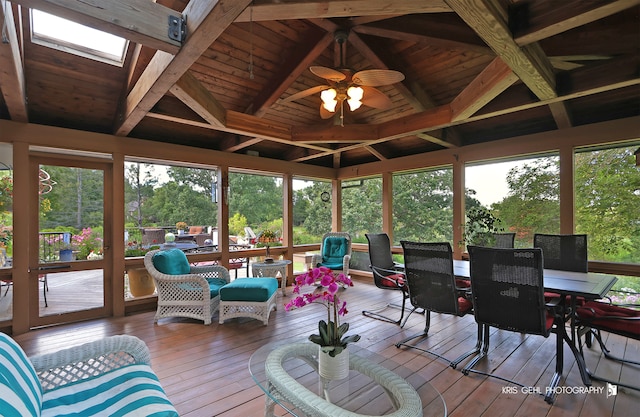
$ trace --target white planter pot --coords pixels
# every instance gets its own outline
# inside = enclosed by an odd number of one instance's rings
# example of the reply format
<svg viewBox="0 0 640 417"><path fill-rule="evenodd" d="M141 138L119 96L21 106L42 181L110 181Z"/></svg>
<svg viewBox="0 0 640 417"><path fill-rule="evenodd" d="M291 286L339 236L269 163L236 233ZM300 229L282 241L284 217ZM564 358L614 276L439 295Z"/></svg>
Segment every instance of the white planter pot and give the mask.
<svg viewBox="0 0 640 417"><path fill-rule="evenodd" d="M332 357L319 346L318 361L318 371L321 377L331 380L337 380L346 378L349 373L349 351L347 347L339 354L334 357Z"/></svg>

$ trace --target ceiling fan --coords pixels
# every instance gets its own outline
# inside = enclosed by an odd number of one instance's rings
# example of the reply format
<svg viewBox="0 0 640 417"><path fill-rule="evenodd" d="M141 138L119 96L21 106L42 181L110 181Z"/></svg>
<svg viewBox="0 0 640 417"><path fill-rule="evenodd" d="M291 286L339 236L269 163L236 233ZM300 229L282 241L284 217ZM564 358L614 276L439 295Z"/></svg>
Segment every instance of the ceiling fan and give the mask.
<svg viewBox="0 0 640 417"><path fill-rule="evenodd" d="M340 48L340 67L335 69L319 66L310 66L310 71L315 75L328 81L328 84L312 87L287 97L283 102L291 102L320 92L322 101L320 108L320 114L323 119L327 119L333 116L339 104L341 120L343 120L344 102L346 101L351 111L356 111L362 104L378 109L383 109L391 106L391 100L382 92L374 87L389 85L402 81L405 77L401 72L393 70L374 69L355 72L344 65L343 46L349 36L345 30L338 30L333 37Z"/></svg>

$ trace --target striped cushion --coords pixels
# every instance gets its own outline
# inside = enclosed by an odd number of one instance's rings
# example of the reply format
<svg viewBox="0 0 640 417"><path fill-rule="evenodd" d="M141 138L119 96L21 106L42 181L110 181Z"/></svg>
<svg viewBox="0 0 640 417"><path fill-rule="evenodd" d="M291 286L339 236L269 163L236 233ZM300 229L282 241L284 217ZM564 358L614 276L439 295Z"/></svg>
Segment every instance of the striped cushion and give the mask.
<svg viewBox="0 0 640 417"><path fill-rule="evenodd" d="M72 383L46 392L44 397L42 417L65 416L154 416L161 417L179 416L166 396L155 374L148 365L129 365L100 375L96 377Z"/></svg>
<svg viewBox="0 0 640 417"><path fill-rule="evenodd" d="M4 333L0 333L0 414L5 417L40 416L42 404L42 390L36 372L21 347L10 337Z"/></svg>

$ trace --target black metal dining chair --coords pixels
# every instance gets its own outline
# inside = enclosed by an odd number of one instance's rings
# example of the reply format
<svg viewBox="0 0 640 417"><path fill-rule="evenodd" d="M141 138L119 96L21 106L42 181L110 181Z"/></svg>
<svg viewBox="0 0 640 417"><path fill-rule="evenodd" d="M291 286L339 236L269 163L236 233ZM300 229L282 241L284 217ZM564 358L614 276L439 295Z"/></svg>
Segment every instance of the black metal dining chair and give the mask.
<svg viewBox="0 0 640 417"><path fill-rule="evenodd" d="M627 364L638 366L640 362L632 359L616 356L607 347L602 336L602 332L611 333L640 341L640 311L635 309L620 306L600 301L588 301L576 309L576 322L580 354L584 357L582 338L584 336L586 347L591 347L593 337L597 340L603 354L608 359ZM589 371L589 375L591 379L610 383L640 391L640 386L612 380Z"/></svg>
<svg viewBox="0 0 640 417"><path fill-rule="evenodd" d="M425 319L425 326L424 331L395 343L398 348L404 347L416 349L436 356L448 361L450 366L454 368L463 360L472 355L479 353L482 343L482 328L478 323L477 342L475 349L467 352L452 360L432 350L428 350L407 342L418 338L423 339L427 337L430 327L430 312L463 316L472 312L472 302L467 298L468 288L459 288L456 284L453 267L453 255L451 245L447 242L430 243L401 241L404 253L405 271L409 293L409 299L414 309L424 309Z"/></svg>
<svg viewBox="0 0 640 417"><path fill-rule="evenodd" d="M516 233L511 232L509 233L493 233L494 242L493 247L498 248L514 248L514 244L515 238Z"/></svg>
<svg viewBox="0 0 640 417"><path fill-rule="evenodd" d="M534 248L538 248L542 249L544 257L544 268L551 269L578 272L588 272L587 234L534 234ZM545 292L545 298L548 302L553 299L561 296L555 293ZM585 300L581 297L573 301L579 305L583 304ZM571 300L566 300L568 306Z"/></svg>
<svg viewBox="0 0 640 417"><path fill-rule="evenodd" d="M550 269L579 272L588 272L587 238L587 234L540 234L536 233L534 236L533 248L541 248L544 255L544 268Z"/></svg>
<svg viewBox="0 0 640 417"><path fill-rule="evenodd" d="M402 300L400 305L390 303L378 310L367 310L361 311L363 315L371 318L396 324L404 325L403 319L406 307L406 301L408 297L408 291L402 265L393 261L391 250L390 239L386 233L379 233L377 234L365 234L368 241L369 248L370 266L373 274L374 284L379 288L385 290L393 290L402 292ZM400 316L396 319L381 313L391 307L400 309Z"/></svg>
<svg viewBox="0 0 640 417"><path fill-rule="evenodd" d="M494 377L525 388L525 385L490 373L473 369L489 352L489 327L525 334L540 335L547 338L553 330L556 334L556 357L555 372L545 393L545 401L553 403L555 396L555 388L561 379L563 368L563 354L564 320L556 305L547 305L545 301L543 279L543 254L541 248L515 249L493 248L472 246L468 247L470 258L470 273L474 314L477 323L484 326L483 344L481 352L462 369L465 376L471 372Z"/></svg>

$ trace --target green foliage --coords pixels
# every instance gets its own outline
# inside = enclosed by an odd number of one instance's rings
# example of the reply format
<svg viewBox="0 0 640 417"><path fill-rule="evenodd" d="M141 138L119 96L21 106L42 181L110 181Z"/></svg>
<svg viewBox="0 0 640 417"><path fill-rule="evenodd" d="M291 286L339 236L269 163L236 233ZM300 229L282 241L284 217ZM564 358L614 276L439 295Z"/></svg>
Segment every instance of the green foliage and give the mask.
<svg viewBox="0 0 640 417"><path fill-rule="evenodd" d="M492 206L492 213L501 219L503 223L508 230L516 233L516 241L521 246L531 246L533 242L533 234L538 233L557 234L560 230L559 175L559 162L557 157L545 157L536 159L532 162L510 170L507 179L509 190L507 197Z"/></svg>
<svg viewBox="0 0 640 417"><path fill-rule="evenodd" d="M232 217L229 218L229 235L244 235L244 228L248 225L246 217L245 217L239 213L235 213Z"/></svg>
<svg viewBox="0 0 640 417"><path fill-rule="evenodd" d="M491 246L495 243L495 239L492 233L497 233L504 230L500 225L500 220L489 211L482 207L477 207L467 210L466 215L467 219L465 223L463 237L465 245Z"/></svg>
<svg viewBox="0 0 640 417"><path fill-rule="evenodd" d="M59 226L71 226L77 231L87 227L95 228L101 226L103 221L104 181L104 171L98 170L59 166L43 166L42 168L51 175L51 180L55 182L50 193L40 197L49 200L51 210L39 220L41 230L55 228Z"/></svg>
<svg viewBox="0 0 640 417"><path fill-rule="evenodd" d="M397 175L393 176L393 204L394 240L397 244L401 240L426 241L453 241L453 231L452 227L453 219L453 193L452 189L453 179L452 169L438 169Z"/></svg>
<svg viewBox="0 0 640 417"><path fill-rule="evenodd" d="M339 354L350 343L360 341L360 335L356 335L344 336L349 329L349 323L343 323L338 327L334 321L327 322L321 319L318 325L319 334L313 334L308 337L310 341L319 345L333 357Z"/></svg>
<svg viewBox="0 0 640 417"><path fill-rule="evenodd" d="M589 258L594 260L636 263L640 262L640 223L637 218L640 211L640 170L636 167L633 153L637 146L623 148L606 149L589 152L577 153L575 157L576 209L576 232L588 234Z"/></svg>
<svg viewBox="0 0 640 417"><path fill-rule="evenodd" d="M349 232L353 242L358 242L363 243L367 241L364 235L370 231L382 229L382 179L379 177L362 180L362 185L343 189L342 194L342 213L343 231Z"/></svg>
<svg viewBox="0 0 640 417"><path fill-rule="evenodd" d="M239 213L246 217L248 224L252 226L268 222L283 216L283 197L281 181L277 177L242 173L235 173L233 172L229 174L229 186L230 190L229 205L229 213Z"/></svg>
<svg viewBox="0 0 640 417"><path fill-rule="evenodd" d="M302 225L310 236L316 236L316 239L308 243L316 243L320 241L320 237L325 233L331 231L331 202L323 202L320 197L322 193L331 191L331 184L326 182L315 182L310 186L295 192L297 204L294 207L294 212L302 219ZM295 244L302 244L303 242L294 239Z"/></svg>

